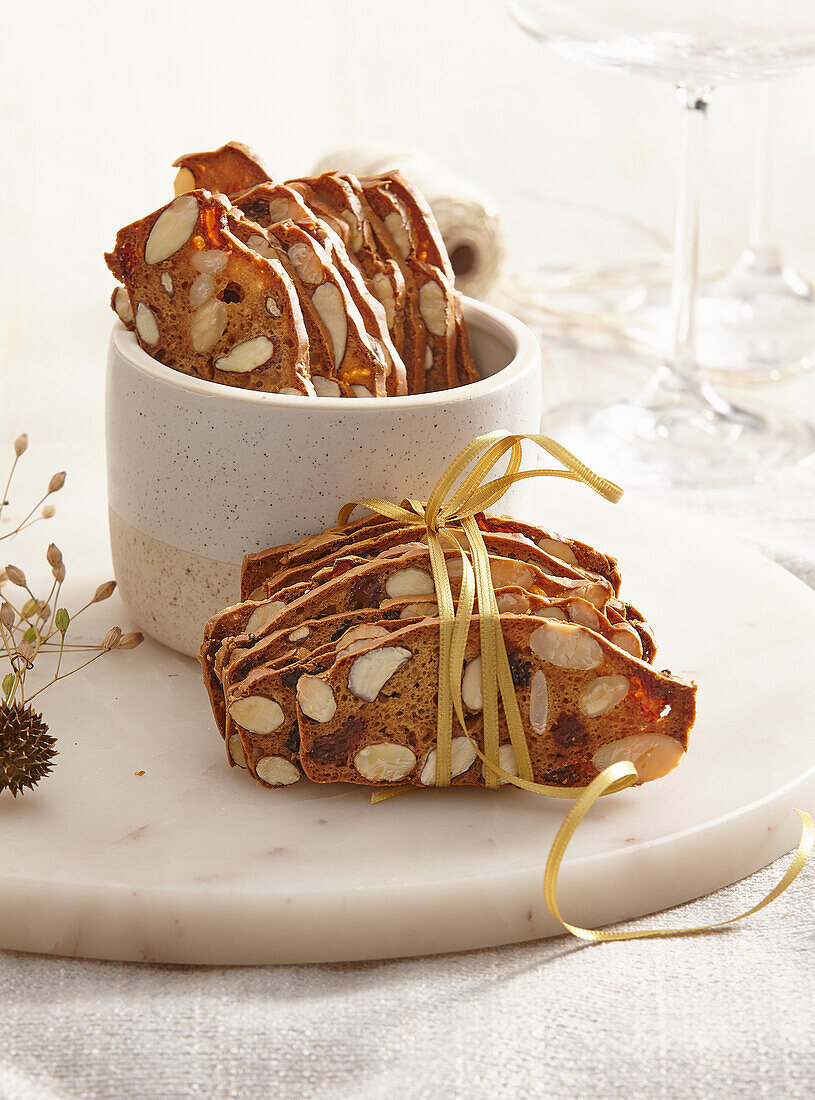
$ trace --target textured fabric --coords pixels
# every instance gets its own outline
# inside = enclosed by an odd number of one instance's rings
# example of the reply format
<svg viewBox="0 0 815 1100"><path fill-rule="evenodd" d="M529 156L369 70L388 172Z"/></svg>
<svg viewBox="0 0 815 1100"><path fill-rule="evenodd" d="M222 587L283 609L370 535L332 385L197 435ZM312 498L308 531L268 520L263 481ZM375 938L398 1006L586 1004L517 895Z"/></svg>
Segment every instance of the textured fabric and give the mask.
<svg viewBox="0 0 815 1100"><path fill-rule="evenodd" d="M807 869L787 896L739 928L698 938L585 945L568 938L460 955L379 963L238 970L140 966L0 955L0 1095L5 1100L188 1097L384 1097L549 1098L606 1097L650 1100L725 1097L805 1098L815 1090L815 1036L811 1025L815 994L815 923L811 908L815 869ZM779 864L692 907L693 921L721 919L764 893L781 875ZM687 923L692 917L679 908L651 923Z"/></svg>
<svg viewBox="0 0 815 1100"><path fill-rule="evenodd" d="M0 1099L7 1100L210 1097L448 1098L626 1098L648 1100L710 1100L715 1097L802 1098L815 1095L815 1036L811 1022L815 996L815 866L810 866L779 902L732 929L693 938L591 945L566 938L466 954L379 963L244 969L157 967L53 959L0 952ZM687 493L672 500L675 507L745 539L815 586L815 471L809 469L753 489ZM735 886L641 924L661 926L715 921L745 910L782 876L789 857Z"/></svg>

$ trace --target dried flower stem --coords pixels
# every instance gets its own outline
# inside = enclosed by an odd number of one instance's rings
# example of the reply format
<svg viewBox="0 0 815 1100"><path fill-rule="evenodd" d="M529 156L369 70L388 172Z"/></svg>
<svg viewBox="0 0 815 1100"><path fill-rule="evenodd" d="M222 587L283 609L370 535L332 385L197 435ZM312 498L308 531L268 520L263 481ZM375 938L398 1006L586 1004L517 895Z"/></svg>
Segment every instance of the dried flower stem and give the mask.
<svg viewBox="0 0 815 1100"><path fill-rule="evenodd" d="M20 532L24 528L28 521L34 513L44 502L50 494L48 490L37 502L29 512L18 524L14 529L0 537L0 541L10 538ZM8 480L11 481L11 473ZM14 467L12 467L12 475ZM16 458L15 463L16 466Z"/></svg>
<svg viewBox="0 0 815 1100"><path fill-rule="evenodd" d="M57 660L57 664L54 678L54 682L60 679L60 673L61 663L65 647L65 633L61 633L60 643Z"/></svg>
<svg viewBox="0 0 815 1100"><path fill-rule="evenodd" d="M38 522L51 518L50 516L45 516L41 514L41 515L35 517L29 522L21 524L16 530L11 532L1 537L4 539L14 534L28 529Z"/></svg>
<svg viewBox="0 0 815 1100"><path fill-rule="evenodd" d="M94 657L61 676L56 676L49 682L28 698L29 704L41 693L58 681L66 679L85 668L101 657L105 656L108 650L102 650L94 655Z"/></svg>
<svg viewBox="0 0 815 1100"><path fill-rule="evenodd" d="M99 585L90 599L72 615L59 604L66 570L61 551L51 542L46 553L46 559L51 569L52 580L47 597L43 600L35 596L22 569L9 563L2 572L2 578L23 591L19 606L4 595L0 598L0 656L10 664L10 672L3 677L5 688L1 697L4 706L25 703L25 680L41 653L57 654L54 674L29 698L29 702L55 683L79 672L101 656L115 649L133 649L141 643L143 636L138 633L123 634L118 626L109 628L100 644L67 641L66 635L75 618L92 605L109 598L117 588L114 580L106 581ZM63 470L52 475L46 491L12 530L0 536L0 541L10 538L43 519L50 519L56 513L52 504L44 505L46 499L63 488L67 477ZM28 436L22 433L14 442L14 458L0 505L1 516L18 461L28 446ZM75 668L62 673L63 658L70 653L93 655Z"/></svg>
<svg viewBox="0 0 815 1100"><path fill-rule="evenodd" d="M7 497L11 482L21 453L15 447L15 456L10 469L2 497L0 500L0 516L2 516L3 509L7 503Z"/></svg>
<svg viewBox="0 0 815 1100"><path fill-rule="evenodd" d="M5 649L9 661L14 669L14 664L12 651L9 640L4 625L0 622L0 636L2 636L3 645ZM19 683L19 674L15 671L15 679L11 691L6 699L12 699ZM13 637L11 643L13 647Z"/></svg>

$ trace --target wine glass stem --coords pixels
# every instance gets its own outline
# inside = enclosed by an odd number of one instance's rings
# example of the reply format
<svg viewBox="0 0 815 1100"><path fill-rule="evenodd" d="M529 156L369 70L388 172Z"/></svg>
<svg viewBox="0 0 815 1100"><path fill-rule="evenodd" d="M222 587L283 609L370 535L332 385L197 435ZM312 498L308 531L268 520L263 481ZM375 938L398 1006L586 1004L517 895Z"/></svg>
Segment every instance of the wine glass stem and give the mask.
<svg viewBox="0 0 815 1100"><path fill-rule="evenodd" d="M765 81L760 87L760 98L756 116L756 123L753 190L751 205L748 242L751 249L759 258L770 248L771 194L770 180L771 163L770 94L769 82Z"/></svg>
<svg viewBox="0 0 815 1100"><path fill-rule="evenodd" d="M681 170L675 230L672 295L672 325L667 364L661 382L662 387L699 396L701 391L695 341L695 314L699 276L699 237L701 182L704 159L707 114L710 98L709 89L681 87L677 90L683 118Z"/></svg>

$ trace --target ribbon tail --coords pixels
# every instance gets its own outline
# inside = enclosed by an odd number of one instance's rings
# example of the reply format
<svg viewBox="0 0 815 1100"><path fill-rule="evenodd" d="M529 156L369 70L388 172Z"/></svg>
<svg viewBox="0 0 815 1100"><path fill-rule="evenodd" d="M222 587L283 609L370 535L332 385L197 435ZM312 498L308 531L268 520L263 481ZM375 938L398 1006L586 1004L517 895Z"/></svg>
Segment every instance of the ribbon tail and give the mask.
<svg viewBox="0 0 815 1100"><path fill-rule="evenodd" d="M564 819L551 846L544 875L544 895L547 906L552 914L565 929L574 936L587 942L610 942L639 939L660 938L699 934L731 925L756 913L776 899L794 882L811 856L815 842L815 825L811 816L802 810L794 809L802 823L801 838L793 861L778 884L761 900L745 912L715 923L671 929L654 929L609 931L586 928L568 923L560 912L557 899L558 874L567 847L574 833L598 797L625 788L637 780L636 768L631 762L622 761L607 768L582 792Z"/></svg>

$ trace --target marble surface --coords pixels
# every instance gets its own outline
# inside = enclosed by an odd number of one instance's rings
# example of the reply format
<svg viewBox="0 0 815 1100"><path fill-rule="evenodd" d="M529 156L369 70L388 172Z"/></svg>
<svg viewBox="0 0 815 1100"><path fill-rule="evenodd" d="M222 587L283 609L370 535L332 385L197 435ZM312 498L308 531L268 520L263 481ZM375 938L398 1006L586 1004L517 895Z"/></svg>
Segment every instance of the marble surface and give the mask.
<svg viewBox="0 0 815 1100"><path fill-rule="evenodd" d="M541 897L542 867L565 806L516 791L424 791L371 808L365 791L301 783L274 793L258 787L239 769L228 770L194 663L150 641L131 653L111 655L42 697L61 755L53 777L25 799L0 798L0 947L77 956L194 963L306 962L423 954L534 939L559 932ZM733 882L790 849L798 839L793 804L811 807L815 794L815 738L801 675L815 624L815 594L774 564L720 535L648 512L632 498L613 508L579 487L543 481L532 517L616 553L622 562L623 593L645 611L662 644L656 663L699 682L699 715L687 758L674 773L657 783L602 801L581 827L562 866L560 901L565 917L575 923L600 924L661 909ZM108 572L101 454L91 448L62 458L70 473L55 528L27 533L29 544L53 537L65 552L71 587L79 603ZM99 606L83 628L91 637L124 616L114 599Z"/></svg>

